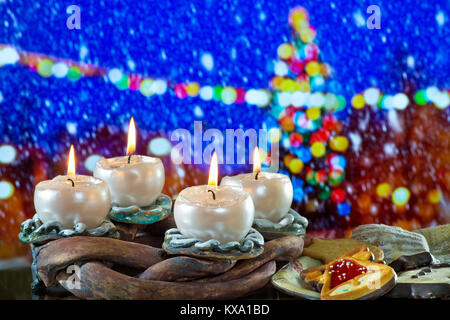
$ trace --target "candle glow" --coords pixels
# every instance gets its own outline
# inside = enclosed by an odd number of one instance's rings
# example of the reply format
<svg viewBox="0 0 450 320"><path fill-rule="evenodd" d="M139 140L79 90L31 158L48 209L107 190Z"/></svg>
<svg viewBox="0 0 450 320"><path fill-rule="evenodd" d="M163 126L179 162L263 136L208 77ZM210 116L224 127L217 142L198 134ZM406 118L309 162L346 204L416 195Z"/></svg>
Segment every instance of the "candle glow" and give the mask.
<svg viewBox="0 0 450 320"><path fill-rule="evenodd" d="M131 117L129 125L128 135L127 148L126 155L130 155L134 154L136 147L136 131L135 126L134 119L135 118Z"/></svg>
<svg viewBox="0 0 450 320"><path fill-rule="evenodd" d="M259 151L258 147L255 147L253 154L253 173L255 173L255 174L261 171L261 163Z"/></svg>
<svg viewBox="0 0 450 320"><path fill-rule="evenodd" d="M209 174L208 185L211 186L217 186L218 184L218 162L216 152L214 152L214 153L211 160Z"/></svg>
<svg viewBox="0 0 450 320"><path fill-rule="evenodd" d="M73 145L71 145L69 153L68 166L67 174L75 176L76 172L75 167L75 162L74 149Z"/></svg>

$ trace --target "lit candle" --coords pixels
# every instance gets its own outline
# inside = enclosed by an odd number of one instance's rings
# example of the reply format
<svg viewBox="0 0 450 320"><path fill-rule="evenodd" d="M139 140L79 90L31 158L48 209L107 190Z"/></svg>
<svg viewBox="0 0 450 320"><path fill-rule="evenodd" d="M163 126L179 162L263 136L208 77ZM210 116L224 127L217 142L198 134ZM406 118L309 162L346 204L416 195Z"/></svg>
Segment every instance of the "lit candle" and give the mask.
<svg viewBox="0 0 450 320"><path fill-rule="evenodd" d="M241 241L248 233L253 223L254 215L254 204L249 194L240 187L230 186L217 186L218 174L218 165L215 152L211 160L208 185L204 185L189 187L181 191L175 202L174 209L174 217L177 227L185 237L194 238L202 241L206 241L212 239L216 239L222 244L232 241Z"/></svg>
<svg viewBox="0 0 450 320"><path fill-rule="evenodd" d="M288 176L280 173L261 172L261 165L258 148L256 147L253 153L253 173L224 177L221 182L221 186L238 186L242 187L249 192L253 200L255 207L255 218L260 219L266 219L271 221L277 223L288 214L293 198L293 187L291 181Z"/></svg>
<svg viewBox="0 0 450 320"><path fill-rule="evenodd" d="M73 146L71 146L69 154L68 169L67 175L60 175L51 180L43 181L36 186L34 196L34 203L37 214L40 220L44 223L55 221L60 223L64 229L72 229L76 223L84 223L88 229L96 228L104 221L110 209L110 194L106 182L91 176L81 175L76 175L75 168L75 159Z"/></svg>
<svg viewBox="0 0 450 320"><path fill-rule="evenodd" d="M136 131L133 118L131 118L129 126L128 136L127 151L126 156L110 158L103 158L96 163L93 175L106 181L110 189L112 206L125 207L135 205L140 207L144 207L153 203L161 193L165 182L165 178L164 167L160 159L141 155L134 155L136 143Z"/></svg>

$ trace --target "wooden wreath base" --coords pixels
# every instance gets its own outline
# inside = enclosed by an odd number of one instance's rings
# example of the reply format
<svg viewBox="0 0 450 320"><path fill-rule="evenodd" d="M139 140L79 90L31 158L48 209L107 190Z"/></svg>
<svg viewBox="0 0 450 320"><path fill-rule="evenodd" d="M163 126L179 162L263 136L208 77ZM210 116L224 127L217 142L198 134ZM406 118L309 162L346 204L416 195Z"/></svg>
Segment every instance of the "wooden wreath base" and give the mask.
<svg viewBox="0 0 450 320"><path fill-rule="evenodd" d="M269 282L276 269L276 261L287 261L297 258L303 250L303 237L287 236L266 242L263 253L255 258L240 261L230 260L216 261L184 256L169 257L162 248L139 243L107 238L96 238L80 236L52 241L42 246L34 248L34 262L36 275L47 288L53 285L58 284L79 298L88 299L232 299L242 297L262 288ZM158 226L153 231L157 232ZM156 238L154 234L150 236Z"/></svg>

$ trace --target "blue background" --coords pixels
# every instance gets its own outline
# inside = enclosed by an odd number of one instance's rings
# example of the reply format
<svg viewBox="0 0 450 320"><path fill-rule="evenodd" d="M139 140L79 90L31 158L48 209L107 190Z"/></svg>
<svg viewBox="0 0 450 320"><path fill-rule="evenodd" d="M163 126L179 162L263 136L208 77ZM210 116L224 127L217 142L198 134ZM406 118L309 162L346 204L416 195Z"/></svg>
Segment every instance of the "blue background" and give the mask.
<svg viewBox="0 0 450 320"><path fill-rule="evenodd" d="M270 79L279 44L290 40L291 31L287 21L290 9L300 4L309 11L311 24L317 29L317 42L321 50L321 57L334 68L334 77L341 86L340 91L348 98L374 84L384 92L393 93L400 91L402 74L409 73L416 77L419 89L431 85L448 88L450 35L448 25L449 1L216 1L41 1L8 1L0 2L0 42L14 45L24 50L121 69L150 76L169 78L175 82L196 81L202 84L217 84L248 88L266 88ZM257 128L268 116L265 110L245 104L227 106L217 102L204 102L198 98L181 100L169 94L147 98L131 90L120 91L100 78L84 78L75 83L54 78L44 78L22 66L6 66L0 69L0 140L17 144L38 144L48 153L58 154L67 150L67 144L58 144L58 133L67 130L67 124L76 125L77 130L72 142L83 143L100 124L113 124L122 128L127 124L130 116L135 116L140 127L152 132L168 132L179 127L192 128L193 120L204 120L204 127L227 128ZM370 30L365 27L366 9L372 3L381 8L381 30ZM81 7L81 30L69 30L66 26L66 9L71 3ZM214 60L214 67L210 72L201 65L202 53L210 53ZM407 56L414 58L415 68L404 67Z"/></svg>

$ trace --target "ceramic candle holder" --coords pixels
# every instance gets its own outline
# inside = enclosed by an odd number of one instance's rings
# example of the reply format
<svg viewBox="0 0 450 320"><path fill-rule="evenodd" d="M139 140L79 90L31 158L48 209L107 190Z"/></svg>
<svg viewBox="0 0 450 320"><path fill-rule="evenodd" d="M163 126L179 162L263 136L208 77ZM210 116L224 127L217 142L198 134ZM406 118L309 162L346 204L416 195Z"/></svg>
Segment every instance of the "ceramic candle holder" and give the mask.
<svg viewBox="0 0 450 320"><path fill-rule="evenodd" d="M84 223L77 223L71 228L64 228L61 224L56 221L49 222L44 224L36 214L33 218L25 221L21 224L21 230L18 237L22 243L37 245L42 245L50 241L62 238L74 236L108 237L118 239L120 236L119 232L116 227L112 222L105 220L96 228L88 229Z"/></svg>
<svg viewBox="0 0 450 320"><path fill-rule="evenodd" d="M171 214L172 208L172 201L170 197L164 194L160 194L157 198L151 205L143 207L139 207L135 205L127 207L119 207L113 206L110 211L108 216L112 220L118 222L130 224L143 225L147 225L155 223L165 219Z"/></svg>
<svg viewBox="0 0 450 320"><path fill-rule="evenodd" d="M257 230L263 235L266 240L269 240L281 237L290 235L297 236L304 235L306 231L308 224L308 220L304 217L299 214L291 208L286 216L277 223L271 221L266 219L255 219L254 222L253 227Z"/></svg>
<svg viewBox="0 0 450 320"><path fill-rule="evenodd" d="M255 258L263 252L264 248L264 237L256 230L251 228L245 237L240 241L231 241L223 244L217 240L213 239L202 241L198 239L185 237L180 231L179 229L174 228L166 231L164 242L162 247L168 254L175 255L184 255L199 258L203 258L217 260L239 260Z"/></svg>

